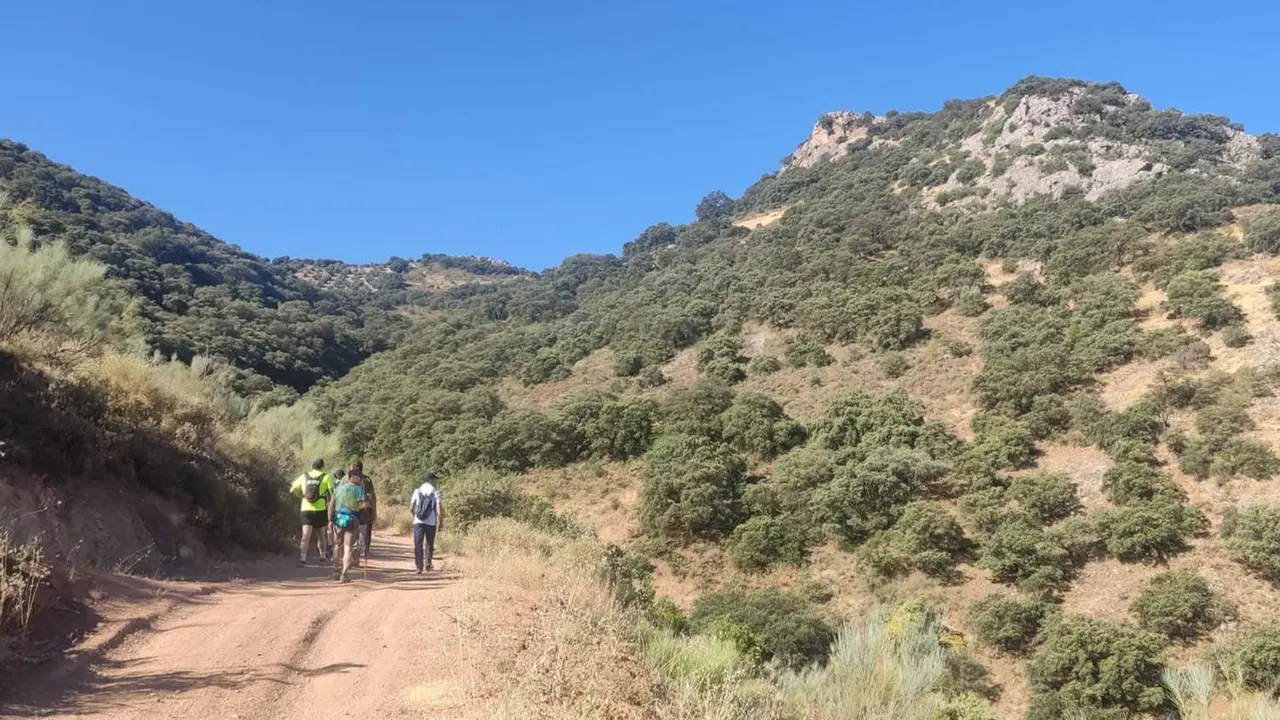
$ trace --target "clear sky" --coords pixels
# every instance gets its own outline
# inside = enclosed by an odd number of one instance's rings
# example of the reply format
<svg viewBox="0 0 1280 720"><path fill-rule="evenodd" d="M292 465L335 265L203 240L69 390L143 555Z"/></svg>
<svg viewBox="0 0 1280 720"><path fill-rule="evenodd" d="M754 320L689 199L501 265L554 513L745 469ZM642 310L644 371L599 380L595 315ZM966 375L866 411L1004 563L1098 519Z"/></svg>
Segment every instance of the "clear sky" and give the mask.
<svg viewBox="0 0 1280 720"><path fill-rule="evenodd" d="M1166 107L1228 115L1253 132L1280 131L1280 2L1264 0L1213 3L1145 0L1054 2L822 2L815 0L652 0L626 3L607 0L221 0L202 2L115 0L34 0L6 4L0 134L106 180L255 253L368 262L432 252L494 256L540 270L575 252L614 252L654 221L686 222L701 195L718 188L735 196L794 148L823 110L934 110L947 98L995 95L1027 73L1116 81Z"/></svg>

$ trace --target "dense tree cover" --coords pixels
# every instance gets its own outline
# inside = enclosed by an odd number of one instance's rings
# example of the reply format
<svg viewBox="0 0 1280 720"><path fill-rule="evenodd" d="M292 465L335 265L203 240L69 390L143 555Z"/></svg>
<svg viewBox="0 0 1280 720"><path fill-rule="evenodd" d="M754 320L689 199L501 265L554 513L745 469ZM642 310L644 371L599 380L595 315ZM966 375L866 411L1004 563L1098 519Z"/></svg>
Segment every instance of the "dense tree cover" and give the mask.
<svg viewBox="0 0 1280 720"><path fill-rule="evenodd" d="M3 140L0 149L0 240L28 234L38 243L61 241L73 255L92 258L106 265L108 274L134 301L128 315L153 348L188 361L197 354L226 359L245 372L237 382L243 392L263 392L277 382L302 392L322 379L340 377L371 353L393 346L406 323L388 308L357 302L341 295L322 291L294 277L293 263L274 264L219 240L197 228L132 197L120 189L56 163L16 142Z"/></svg>

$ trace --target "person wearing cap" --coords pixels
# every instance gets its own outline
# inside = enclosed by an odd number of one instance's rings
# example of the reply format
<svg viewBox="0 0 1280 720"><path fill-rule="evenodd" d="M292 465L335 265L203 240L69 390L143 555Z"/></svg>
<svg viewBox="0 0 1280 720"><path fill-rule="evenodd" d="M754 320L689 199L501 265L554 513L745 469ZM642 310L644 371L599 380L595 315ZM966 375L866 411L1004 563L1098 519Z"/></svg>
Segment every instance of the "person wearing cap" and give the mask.
<svg viewBox="0 0 1280 720"><path fill-rule="evenodd" d="M413 529L415 565L418 575L433 569L434 545L437 533L444 529L444 514L441 494L437 486L437 479L435 473L427 472L422 477L422 482L412 493L410 507L413 517Z"/></svg>
<svg viewBox="0 0 1280 720"><path fill-rule="evenodd" d="M294 480L291 487L291 494L302 496L300 509L302 528L299 559L299 567L307 564L312 535L315 533L317 548L323 558L328 557L327 529L329 524L328 503L333 491L333 482L331 476L323 470L325 465L323 458L316 458L312 464L312 469Z"/></svg>

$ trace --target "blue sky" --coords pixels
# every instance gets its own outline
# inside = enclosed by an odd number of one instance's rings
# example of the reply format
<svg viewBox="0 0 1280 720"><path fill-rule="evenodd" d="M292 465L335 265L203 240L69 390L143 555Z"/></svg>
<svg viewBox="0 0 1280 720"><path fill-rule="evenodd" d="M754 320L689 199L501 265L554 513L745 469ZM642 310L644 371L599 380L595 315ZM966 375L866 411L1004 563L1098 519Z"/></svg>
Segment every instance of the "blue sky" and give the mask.
<svg viewBox="0 0 1280 720"><path fill-rule="evenodd" d="M1276 65L1280 4L1273 1L1016 3L649 0L642 3L552 0L450 1L221 0L207 3L39 0L5 8L5 73L0 132L86 173L94 174L256 253L367 262L434 252L494 256L540 270L576 252L614 252L653 221L688 221L699 198L717 187L735 196L788 153L826 109L932 110L949 98L996 94L1027 73L1119 81L1162 106L1228 115L1254 132L1280 131L1280 81Z"/></svg>

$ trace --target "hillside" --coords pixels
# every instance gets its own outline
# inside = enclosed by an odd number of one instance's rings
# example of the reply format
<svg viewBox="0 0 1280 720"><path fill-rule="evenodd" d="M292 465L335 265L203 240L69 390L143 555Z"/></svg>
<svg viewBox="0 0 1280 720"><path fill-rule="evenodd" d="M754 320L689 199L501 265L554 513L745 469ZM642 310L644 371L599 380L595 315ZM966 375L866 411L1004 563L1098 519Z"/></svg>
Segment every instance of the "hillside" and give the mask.
<svg viewBox="0 0 1280 720"><path fill-rule="evenodd" d="M483 259L428 255L416 262L394 261L378 266L351 266L338 262L282 258L270 261L242 250L131 196L123 190L54 162L16 142L0 139L0 237L14 243L21 235L42 243L63 242L75 256L88 257L105 264L122 300L130 304L127 318L154 351L189 362L197 355L224 359L242 371L235 384L242 395L262 394L277 384L302 393L320 380L339 378L367 356L395 345L408 324L396 308L414 303L420 293L447 289L468 282L520 275L523 271L502 263Z"/></svg>
<svg viewBox="0 0 1280 720"><path fill-rule="evenodd" d="M827 114L779 172L765 175L739 198L710 193L688 225L655 224L613 256L577 256L525 283L438 297L428 308L432 322L316 396L349 451L361 450L383 475L403 483L427 466L445 471L465 494L484 465L575 516L653 575L656 613L688 612L678 628L726 636L716 617L741 625L740 648L772 667L826 656L824 642L801 652L763 618L778 612L837 624L886 604L922 600L964 637L967 679L958 684L1010 716L1058 719L1083 706L1117 717L1196 705L1195 692L1162 686L1160 673L1244 672L1268 641L1277 600L1269 523L1280 518L1269 479L1280 470L1274 391L1274 252L1280 249L1280 142L1272 135L1254 136L1225 118L1160 110L1118 86L1028 77L998 97L949 102L935 113ZM1242 709L1268 681L1247 679L1202 691ZM1092 673L1114 661L1135 680L1122 687Z"/></svg>
<svg viewBox="0 0 1280 720"><path fill-rule="evenodd" d="M0 431L0 491L17 498L16 538L71 554L83 526L160 548L166 557L272 547L288 531L276 476L286 477L306 455L363 459L388 503L380 521L390 531L408 522L398 503L425 469L440 472L452 522L502 587L480 581L455 600L470 613L454 629L495 648L525 622L475 607L479 601L537 620L505 660L485 669L483 713L512 716L996 719L1273 717L1280 664L1280 509L1273 480L1280 470L1280 137L1251 134L1226 118L1159 109L1119 85L1028 77L996 97L947 101L937 112L827 113L784 164L735 198L712 191L697 206L693 223L652 225L614 255L578 255L535 275L489 259L432 256L373 265L254 256L14 143L0 143L0 251L41 294L1 285L0 355ZM196 686L184 702L207 708L226 698ZM107 497L128 498L122 524L108 526ZM124 542L93 558L98 565L127 559ZM494 698L504 671L524 695ZM267 523L243 526L259 503Z"/></svg>

